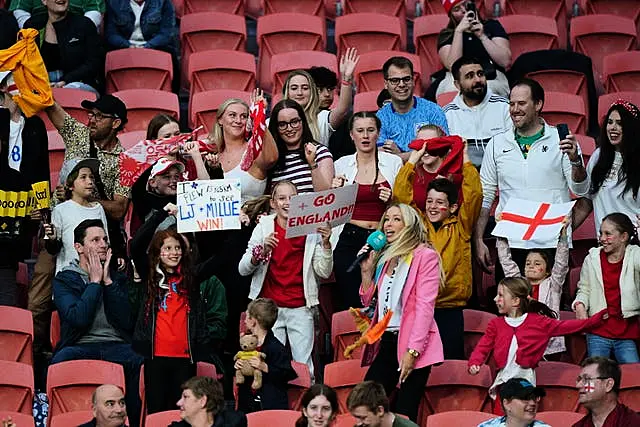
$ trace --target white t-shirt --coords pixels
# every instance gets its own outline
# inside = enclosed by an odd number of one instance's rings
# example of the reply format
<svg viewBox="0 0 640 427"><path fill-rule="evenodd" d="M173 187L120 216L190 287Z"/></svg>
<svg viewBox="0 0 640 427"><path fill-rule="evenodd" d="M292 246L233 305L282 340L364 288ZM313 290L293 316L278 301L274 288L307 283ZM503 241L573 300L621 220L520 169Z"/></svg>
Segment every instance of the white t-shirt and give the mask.
<svg viewBox="0 0 640 427"><path fill-rule="evenodd" d="M330 138L334 131L335 131L332 127L329 119L331 111L329 110L322 110L318 113L317 120L320 135L318 142L328 147Z"/></svg>
<svg viewBox="0 0 640 427"><path fill-rule="evenodd" d="M386 314L388 310L392 310L391 318L386 329L388 331L398 331L400 327L402 312L402 295L405 283L408 275L410 264L401 260L390 276L386 275L383 276L378 295L378 320L382 319Z"/></svg>
<svg viewBox="0 0 640 427"><path fill-rule="evenodd" d="M69 264L74 260L78 260L78 255L74 245L74 229L83 221L89 219L98 219L102 221L108 237L107 222L105 213L101 204L96 202L88 207L83 206L72 200L68 200L54 207L52 214L52 223L55 227L57 235L62 241L62 247L56 259L56 274Z"/></svg>

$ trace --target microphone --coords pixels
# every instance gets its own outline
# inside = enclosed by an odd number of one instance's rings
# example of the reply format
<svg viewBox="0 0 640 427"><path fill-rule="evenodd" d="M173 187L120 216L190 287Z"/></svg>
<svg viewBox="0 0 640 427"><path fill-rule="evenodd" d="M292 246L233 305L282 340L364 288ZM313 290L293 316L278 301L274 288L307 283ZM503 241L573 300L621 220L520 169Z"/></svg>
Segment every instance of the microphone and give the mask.
<svg viewBox="0 0 640 427"><path fill-rule="evenodd" d="M346 271L351 272L358 266L360 262L366 258L372 250L377 251L383 248L386 243L386 236L382 231L378 230L369 235L366 242L368 247L364 252L357 256L355 260L349 267Z"/></svg>

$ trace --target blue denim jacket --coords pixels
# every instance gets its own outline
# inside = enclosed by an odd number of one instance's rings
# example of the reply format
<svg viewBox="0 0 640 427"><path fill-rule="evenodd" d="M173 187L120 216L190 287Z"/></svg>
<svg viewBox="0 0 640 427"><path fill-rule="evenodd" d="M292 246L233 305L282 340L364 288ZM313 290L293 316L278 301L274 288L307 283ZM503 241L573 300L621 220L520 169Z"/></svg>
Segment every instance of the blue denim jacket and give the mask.
<svg viewBox="0 0 640 427"><path fill-rule="evenodd" d="M174 6L170 0L145 0L141 18L141 30L146 41L145 48L149 48L167 51L173 53L177 52L177 36ZM105 19L105 36L107 43L111 49L128 48L130 45L129 40L134 30L135 16L130 5L130 0L109 0L107 4Z"/></svg>

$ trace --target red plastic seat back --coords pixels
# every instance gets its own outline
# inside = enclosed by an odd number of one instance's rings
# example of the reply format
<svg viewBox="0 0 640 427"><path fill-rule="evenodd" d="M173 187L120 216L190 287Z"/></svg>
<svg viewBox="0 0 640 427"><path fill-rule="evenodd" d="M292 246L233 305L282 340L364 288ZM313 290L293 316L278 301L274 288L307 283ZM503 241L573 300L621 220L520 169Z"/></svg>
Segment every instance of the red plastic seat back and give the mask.
<svg viewBox="0 0 640 427"><path fill-rule="evenodd" d="M298 0L294 1L288 0L261 0L263 12L264 15L279 13L300 13L310 15L317 16L323 19L325 18L325 7L322 0Z"/></svg>
<svg viewBox="0 0 640 427"><path fill-rule="evenodd" d="M293 426L301 414L299 411L285 410L262 410L264 411L255 412L247 414L247 427L263 427L286 426Z"/></svg>
<svg viewBox="0 0 640 427"><path fill-rule="evenodd" d="M585 14L609 14L633 19L632 20L636 23L637 31L640 32L640 3L635 0L580 0L581 8Z"/></svg>
<svg viewBox="0 0 640 427"><path fill-rule="evenodd" d="M234 50L245 51L246 29L244 16L237 15L219 12L201 12L183 16L180 26L180 37L182 49L182 53L183 71L187 70L187 62L190 54L194 52L219 49Z"/></svg>
<svg viewBox="0 0 640 427"><path fill-rule="evenodd" d="M50 341L52 348L54 351L61 337L61 323L59 314L57 310L54 310L51 315L50 336Z"/></svg>
<svg viewBox="0 0 640 427"><path fill-rule="evenodd" d="M438 54L437 42L440 31L448 25L449 17L445 14L439 14L437 15L428 15L419 17L414 20L414 44L416 48L416 54L421 58L421 67L423 76L422 81L426 88L428 76L440 70L444 67Z"/></svg>
<svg viewBox="0 0 640 427"><path fill-rule="evenodd" d="M564 49L567 45L568 38L567 17L567 7L564 0L501 0L501 16L514 15L532 15L551 18L556 22L559 38L559 46ZM491 10L490 14L485 14L485 17L492 16L495 5L495 0L484 0L485 10Z"/></svg>
<svg viewBox="0 0 640 427"><path fill-rule="evenodd" d="M296 411L301 411L301 400L304 393L312 384L309 368L306 364L293 361L291 363L292 367L296 372L298 376L297 378L288 382L287 390L289 405L289 409Z"/></svg>
<svg viewBox="0 0 640 427"><path fill-rule="evenodd" d="M61 427L78 426L86 423L90 421L94 418L93 411L91 410L85 410L81 411L76 411L59 414L51 418L49 427Z"/></svg>
<svg viewBox="0 0 640 427"><path fill-rule="evenodd" d="M347 398L350 392L356 385L364 380L368 367L361 367L361 360L347 360L330 363L325 366L324 373L324 383L333 388L336 392L338 397L339 409L341 413L347 413L348 409L346 404Z"/></svg>
<svg viewBox="0 0 640 427"><path fill-rule="evenodd" d="M587 349L586 346L586 336L582 333L579 334L565 335L565 344L567 349L568 357L571 363L578 365L583 361L586 356ZM578 267L570 270L570 280L572 284L571 295L568 301L573 301L575 294L580 273L580 268ZM570 320L576 318L575 313L571 311L560 311L559 316L560 320Z"/></svg>
<svg viewBox="0 0 640 427"><path fill-rule="evenodd" d="M621 364L622 375L621 386L619 397L620 402L624 404L636 412L640 411L640 363L636 363L632 364Z"/></svg>
<svg viewBox="0 0 640 427"><path fill-rule="evenodd" d="M437 96L437 100L436 98L437 103L440 107L444 107L448 104L452 102L459 92L455 91L448 91L450 92L445 92Z"/></svg>
<svg viewBox="0 0 640 427"><path fill-rule="evenodd" d="M11 411L0 411L0 420L7 420L10 416L16 426L21 427L35 427L35 422L33 416L15 412Z"/></svg>
<svg viewBox="0 0 640 427"><path fill-rule="evenodd" d="M245 8L244 6L245 0L217 0L213 1L209 0L184 0L183 11L184 15L203 12L218 12L238 15L239 16L244 16L245 12Z"/></svg>
<svg viewBox="0 0 640 427"><path fill-rule="evenodd" d="M59 363L49 366L47 378L47 395L49 399L49 416L52 417L62 413L91 409L91 396L97 386L104 384L113 384L125 391L125 380L123 367L119 364L97 360L76 360Z"/></svg>
<svg viewBox="0 0 640 427"><path fill-rule="evenodd" d="M603 73L605 88L607 92L631 91L640 92L640 51L630 51L628 52L620 52L605 56L603 60Z"/></svg>
<svg viewBox="0 0 640 427"><path fill-rule="evenodd" d="M536 415L536 420L543 422L551 426L572 426L583 418L585 414L568 411L551 411L541 412L539 411Z"/></svg>
<svg viewBox="0 0 640 427"><path fill-rule="evenodd" d="M201 125L204 127L202 132L206 133L210 132L217 118L217 109L224 101L230 98L238 98L243 100L248 103L252 93L232 90L214 90L197 93L192 97L189 118L190 127L194 129Z"/></svg>
<svg viewBox="0 0 640 427"><path fill-rule="evenodd" d="M478 342L483 336L490 321L497 317L494 314L482 311L467 309L463 309L464 323L464 335L465 357L469 357L475 348Z"/></svg>
<svg viewBox="0 0 640 427"><path fill-rule="evenodd" d="M509 37L512 61L513 63L523 53L532 51L541 50L557 49L559 46L559 37L556 22L552 19L547 17L528 15L511 15L500 17L499 20Z"/></svg>
<svg viewBox="0 0 640 427"><path fill-rule="evenodd" d="M355 13L342 16L336 18L335 31L335 38L337 47L338 57L345 53L347 48L353 47L357 48L359 54L380 50L403 51L406 49L406 41L402 37L401 23L399 18L376 13L370 13Z"/></svg>
<svg viewBox="0 0 640 427"><path fill-rule="evenodd" d="M579 405L578 401L579 391L576 387L576 378L580 373L581 369L579 365L575 365L570 363L542 361L536 369L536 376L537 386L543 387L547 395L541 399L538 410L541 412L546 411L568 411L575 412Z"/></svg>
<svg viewBox="0 0 640 427"><path fill-rule="evenodd" d="M549 124L554 125L562 123L568 124L570 131L579 134L585 134L587 130L587 117L584 103L581 96L564 93L552 92L545 92L545 101L541 115Z"/></svg>
<svg viewBox="0 0 640 427"><path fill-rule="evenodd" d="M127 116L128 120L125 126L124 131L146 130L151 119L156 115L162 113L170 115L177 119L179 116L179 106L177 94L169 92L149 89L132 89L113 93L113 95L121 99L127 107Z"/></svg>
<svg viewBox="0 0 640 427"><path fill-rule="evenodd" d="M129 89L152 89L170 91L173 75L173 69L171 55L166 52L150 49L119 49L107 53L105 63L106 94Z"/></svg>
<svg viewBox="0 0 640 427"><path fill-rule="evenodd" d="M355 74L356 85L359 91L379 91L383 89L385 83L382 69L385 62L390 58L396 56L402 56L407 58L413 63L414 79L415 83L414 92L416 95L421 96L422 92L420 60L418 56L406 53L400 53L396 51L373 51L375 52L364 53L360 55L360 59L356 67Z"/></svg>
<svg viewBox="0 0 640 427"><path fill-rule="evenodd" d="M427 418L426 427L458 426L476 426L486 421L496 417L496 416L490 413L474 411L450 411L431 415Z"/></svg>
<svg viewBox="0 0 640 427"><path fill-rule="evenodd" d="M529 72L526 76L539 82L546 92L561 92L580 96L584 104L587 117L589 117L589 108L588 85L587 76L582 73L570 70L539 70L541 71Z"/></svg>
<svg viewBox="0 0 640 427"><path fill-rule="evenodd" d="M377 99L380 91L372 91L368 92L360 92L356 94L354 98L353 109L354 112L367 111L372 111L376 112L378 110ZM335 356L333 361L336 361Z"/></svg>
<svg viewBox="0 0 640 427"><path fill-rule="evenodd" d="M222 89L226 89L246 91L252 91L256 85L256 66L254 57L250 53L228 50L209 50L194 53L190 56L188 68L188 79L190 83L190 96L196 93L211 90Z"/></svg>
<svg viewBox="0 0 640 427"><path fill-rule="evenodd" d="M30 366L33 366L33 354L32 350L33 342L33 320L31 311L15 307L5 306L0 306L0 360L12 361L24 363Z"/></svg>
<svg viewBox="0 0 640 427"><path fill-rule="evenodd" d="M308 69L314 66L319 67L325 67L339 75L338 62L336 56L327 52L300 50L302 51L287 52L274 55L271 59L272 94L281 93L287 77L291 71L303 69L304 70Z"/></svg>
<svg viewBox="0 0 640 427"><path fill-rule="evenodd" d="M0 360L0 371L3 375L0 375L0 411L8 411L19 412L25 414L32 414L32 410L34 387L33 367L27 364L13 361Z"/></svg>
<svg viewBox="0 0 640 427"><path fill-rule="evenodd" d="M640 91L634 92L624 91L626 92L615 92L607 94L601 95L598 100L598 121L601 125L607 117L605 117L607 113L613 102L622 99L630 102L636 105L636 106L640 106Z"/></svg>
<svg viewBox="0 0 640 427"><path fill-rule="evenodd" d="M177 421L181 421L180 412L179 410L172 410L151 414L146 416L145 423L145 427L166 427L173 422Z"/></svg>
<svg viewBox="0 0 640 427"><path fill-rule="evenodd" d="M68 88L52 88L53 96L56 102L72 117L76 119L81 123L85 124L88 122L87 111L81 106L81 102L84 100L96 101L97 97L95 93L85 90ZM45 124L46 130L57 130L55 128L44 111L42 111L37 115L42 118Z"/></svg>
<svg viewBox="0 0 640 427"><path fill-rule="evenodd" d="M361 337L361 333L356 327L353 316L347 310L333 313L331 324L331 341L334 352L333 362L346 360L343 354L346 347L354 343ZM352 359L361 359L363 347L360 347L352 353ZM354 111L362 111L357 109L356 109L354 102ZM377 108L373 110L371 111L376 111Z"/></svg>
<svg viewBox="0 0 640 427"><path fill-rule="evenodd" d="M376 13L399 18L401 23L401 27L402 39L406 41L406 32L407 8L405 0L343 0L343 14L360 13ZM415 9L415 1L413 6Z"/></svg>

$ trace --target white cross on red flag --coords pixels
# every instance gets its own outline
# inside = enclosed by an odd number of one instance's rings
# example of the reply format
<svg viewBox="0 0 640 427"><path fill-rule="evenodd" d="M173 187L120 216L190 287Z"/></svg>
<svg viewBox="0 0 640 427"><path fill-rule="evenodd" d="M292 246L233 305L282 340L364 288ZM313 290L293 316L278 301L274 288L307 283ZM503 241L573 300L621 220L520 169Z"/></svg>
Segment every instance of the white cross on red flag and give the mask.
<svg viewBox="0 0 640 427"><path fill-rule="evenodd" d="M528 247L525 242L532 243L541 248L557 247L558 238L566 217L570 212L575 202L553 204L542 202L537 202L520 199L510 198L501 213L497 217L497 224L492 233L495 236L507 238L511 247L516 248L523 248Z"/></svg>

